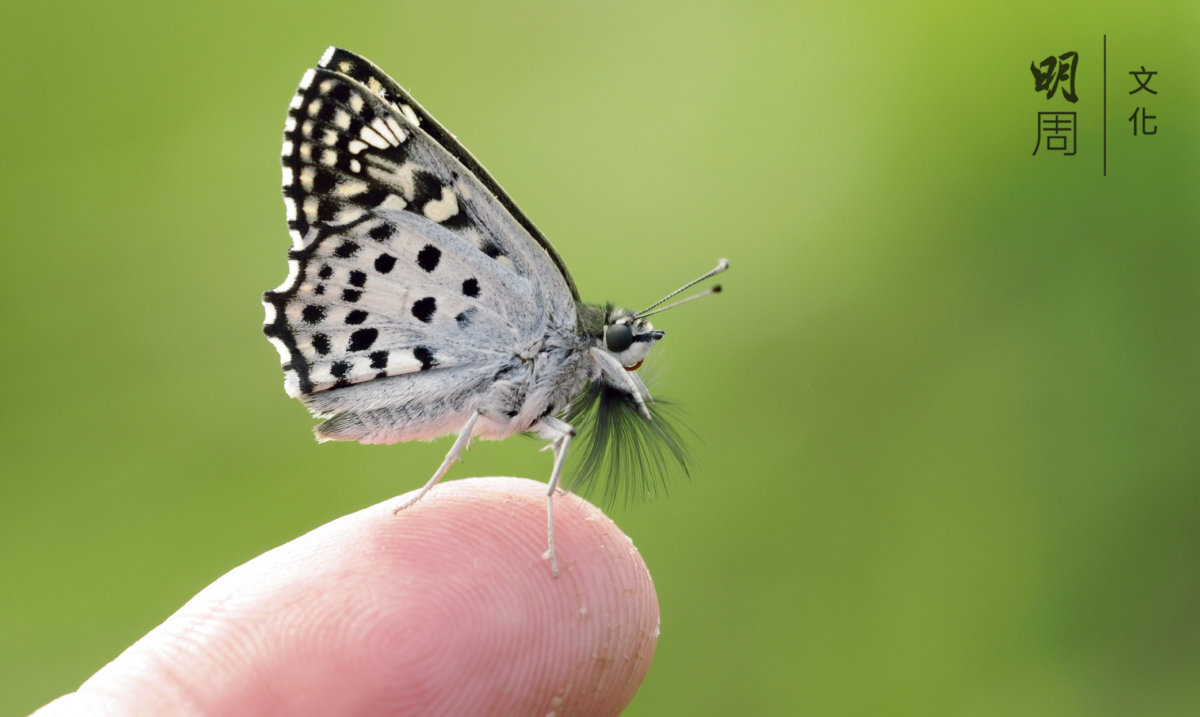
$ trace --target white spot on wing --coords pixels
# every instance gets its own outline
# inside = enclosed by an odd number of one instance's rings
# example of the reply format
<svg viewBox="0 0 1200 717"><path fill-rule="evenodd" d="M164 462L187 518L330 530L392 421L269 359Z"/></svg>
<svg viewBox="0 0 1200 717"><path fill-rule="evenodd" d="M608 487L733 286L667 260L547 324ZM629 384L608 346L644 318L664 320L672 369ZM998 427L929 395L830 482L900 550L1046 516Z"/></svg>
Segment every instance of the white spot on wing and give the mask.
<svg viewBox="0 0 1200 717"><path fill-rule="evenodd" d="M402 104L400 107L402 113L405 119L410 122L414 126L419 126L419 119L415 112L409 104Z"/></svg>
<svg viewBox="0 0 1200 717"><path fill-rule="evenodd" d="M384 122L380 118L376 117L371 121L371 126L389 145L394 146L399 144L399 142L392 134L390 130Z"/></svg>
<svg viewBox="0 0 1200 717"><path fill-rule="evenodd" d="M367 126L363 126L360 131L360 136L363 141L379 149L386 149L390 146L387 141L371 128Z"/></svg>
<svg viewBox="0 0 1200 717"><path fill-rule="evenodd" d="M360 113L365 105L365 101L361 94L355 92L350 98L350 108L356 113Z"/></svg>
<svg viewBox="0 0 1200 717"><path fill-rule="evenodd" d="M400 126L394 117L389 115L385 121L388 127L395 135L398 139L398 142L404 142L407 138L407 134Z"/></svg>
<svg viewBox="0 0 1200 717"><path fill-rule="evenodd" d="M349 113L344 110L339 110L335 112L334 121L335 126L339 128L340 130L345 131L349 129L351 122L351 117Z"/></svg>
<svg viewBox="0 0 1200 717"><path fill-rule="evenodd" d="M311 166L306 166L301 169L300 176L301 185L305 190L310 191L312 190L313 182L315 175L315 169Z"/></svg>
<svg viewBox="0 0 1200 717"><path fill-rule="evenodd" d="M286 217L287 221L295 221L297 217L297 209L294 200L290 197L284 197L285 209Z"/></svg>
<svg viewBox="0 0 1200 717"><path fill-rule="evenodd" d="M354 139L349 142L347 146L349 150L352 154L357 154L365 150L368 146L366 142L358 139Z"/></svg>
<svg viewBox="0 0 1200 717"><path fill-rule="evenodd" d="M458 213L459 209L456 195L449 187L443 186L440 200L432 200L426 203L423 210L425 216L431 220L439 223L443 222Z"/></svg>
<svg viewBox="0 0 1200 717"><path fill-rule="evenodd" d="M321 159L322 164L332 167L336 165L337 161L337 154L335 151L326 149L322 152Z"/></svg>
<svg viewBox="0 0 1200 717"><path fill-rule="evenodd" d="M385 200L378 206L381 208L395 210L402 210L407 206L407 202L402 198L395 194L389 194Z"/></svg>
<svg viewBox="0 0 1200 717"><path fill-rule="evenodd" d="M355 196L364 192L368 189L368 184L361 181L350 181L339 184L336 188L335 192L339 197L347 198Z"/></svg>
<svg viewBox="0 0 1200 717"><path fill-rule="evenodd" d="M283 165L282 170L282 186L287 187L292 185L294 181L294 174L291 168Z"/></svg>
<svg viewBox="0 0 1200 717"><path fill-rule="evenodd" d="M319 66L323 67L327 67L329 62L331 62L333 56L336 52L337 48L333 46L329 46L324 52L319 62Z"/></svg>
<svg viewBox="0 0 1200 717"><path fill-rule="evenodd" d="M345 206L339 210L333 223L343 224L355 222L359 220L366 214L366 210L360 207L350 206Z"/></svg>

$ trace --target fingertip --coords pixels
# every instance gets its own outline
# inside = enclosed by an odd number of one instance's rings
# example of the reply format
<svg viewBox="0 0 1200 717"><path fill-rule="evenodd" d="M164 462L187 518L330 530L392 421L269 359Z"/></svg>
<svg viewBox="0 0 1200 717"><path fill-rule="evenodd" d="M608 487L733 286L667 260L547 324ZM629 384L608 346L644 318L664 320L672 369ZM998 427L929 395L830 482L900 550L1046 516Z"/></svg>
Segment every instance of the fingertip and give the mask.
<svg viewBox="0 0 1200 717"><path fill-rule="evenodd" d="M554 578L546 554L546 484L515 477L454 480L440 486L402 514L402 520L380 525L374 533L383 552L394 556L394 573L421 576L420 591L430 607L429 625L436 625L436 641L448 649L431 651L447 661L431 665L429 680L446 680L444 693L457 701L437 707L448 712L474 713L503 712L518 705L538 704L540 709L576 714L618 714L635 694L649 668L658 636L659 613L656 594L648 569L630 538L596 506L574 494L555 494L555 545L560 574Z"/></svg>
<svg viewBox="0 0 1200 717"><path fill-rule="evenodd" d="M546 485L525 479L485 478L446 482L395 516L396 498L328 523L227 573L83 685L77 693L47 707L49 715L66 705L118 706L126 712L270 714L549 714L616 715L631 701L650 666L658 636L658 604L650 574L631 540L595 506L572 494L555 494L555 541L561 575L554 579L546 558Z"/></svg>

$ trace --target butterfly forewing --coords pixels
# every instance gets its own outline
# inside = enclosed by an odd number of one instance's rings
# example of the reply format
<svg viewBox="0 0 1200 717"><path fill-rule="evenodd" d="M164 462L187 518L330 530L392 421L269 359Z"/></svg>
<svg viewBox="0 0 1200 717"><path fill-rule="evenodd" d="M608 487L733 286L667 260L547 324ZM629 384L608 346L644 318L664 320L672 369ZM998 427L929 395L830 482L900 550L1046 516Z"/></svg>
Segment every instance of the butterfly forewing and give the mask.
<svg viewBox="0 0 1200 717"><path fill-rule="evenodd" d="M507 199L461 147L372 64L347 52L330 50L319 68L307 72L289 108L282 155L284 196L293 243L288 280L263 298L268 312L265 330L281 353L289 395L298 396L386 377L431 370L473 366L484 372L516 348L544 334L548 324L573 325L575 317L571 283L540 236L534 238L524 217L515 217Z"/></svg>
<svg viewBox="0 0 1200 717"><path fill-rule="evenodd" d="M366 86L375 94L398 109L402 115L415 117L425 134L467 169L507 211L510 216L536 241L549 256L565 281L574 299L578 301L578 293L564 262L550 243L485 169L457 139L444 128L389 76L367 59L345 50L330 47L322 58L320 66L350 77Z"/></svg>

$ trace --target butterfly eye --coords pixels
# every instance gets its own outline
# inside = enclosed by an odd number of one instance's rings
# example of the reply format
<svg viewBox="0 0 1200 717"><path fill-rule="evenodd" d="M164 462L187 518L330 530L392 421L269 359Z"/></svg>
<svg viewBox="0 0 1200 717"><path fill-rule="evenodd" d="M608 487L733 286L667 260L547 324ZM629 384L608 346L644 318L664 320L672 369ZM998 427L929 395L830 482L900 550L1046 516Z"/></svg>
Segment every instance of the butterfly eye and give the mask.
<svg viewBox="0 0 1200 717"><path fill-rule="evenodd" d="M633 332L630 326L626 324L615 324L607 327L605 333L606 344L609 352L619 353L624 351L632 345L633 341Z"/></svg>

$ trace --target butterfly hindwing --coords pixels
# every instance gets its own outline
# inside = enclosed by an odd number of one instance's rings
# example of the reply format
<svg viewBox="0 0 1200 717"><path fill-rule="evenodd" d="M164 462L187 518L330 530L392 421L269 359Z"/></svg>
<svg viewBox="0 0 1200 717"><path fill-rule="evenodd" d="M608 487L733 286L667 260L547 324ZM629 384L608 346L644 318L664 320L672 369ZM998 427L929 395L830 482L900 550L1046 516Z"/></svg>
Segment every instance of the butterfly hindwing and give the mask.
<svg viewBox="0 0 1200 717"><path fill-rule="evenodd" d="M514 293L501 267L485 256L464 246L463 240L446 231L432 231L404 212L380 211L364 221L317 238L303 250L292 252L297 273L286 290L267 294L275 315L267 330L273 340L285 336L290 344L285 360L288 393L297 396L374 379L426 370L495 362L498 347L513 344L519 334L510 317L500 311L506 296L488 296L492 293Z"/></svg>

